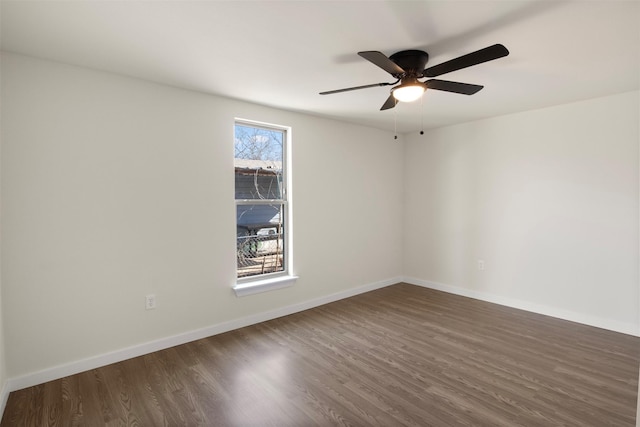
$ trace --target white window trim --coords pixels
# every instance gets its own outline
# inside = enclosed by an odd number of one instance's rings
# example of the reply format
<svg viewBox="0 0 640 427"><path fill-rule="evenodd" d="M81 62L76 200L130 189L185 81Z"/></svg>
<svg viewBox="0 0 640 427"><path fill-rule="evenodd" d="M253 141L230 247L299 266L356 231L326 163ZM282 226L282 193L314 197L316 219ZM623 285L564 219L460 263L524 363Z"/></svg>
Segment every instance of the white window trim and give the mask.
<svg viewBox="0 0 640 427"><path fill-rule="evenodd" d="M292 275L293 257L293 237L292 198L291 145L292 131L291 127L250 120L235 118L233 124L244 124L250 126L265 127L284 131L286 138L284 150L284 162L285 168L284 172L285 186L285 200L284 204L286 229L285 236L286 241L285 248L288 248L285 253L285 271L276 273L270 273L242 278L236 278L236 282L232 289L233 289L237 297L241 297L284 288L289 287L294 285L299 276Z"/></svg>
<svg viewBox="0 0 640 427"><path fill-rule="evenodd" d="M294 285L298 277L286 274L274 277L266 278L260 275L261 279L257 280L242 282L239 281L233 288L236 296L240 297L289 287Z"/></svg>

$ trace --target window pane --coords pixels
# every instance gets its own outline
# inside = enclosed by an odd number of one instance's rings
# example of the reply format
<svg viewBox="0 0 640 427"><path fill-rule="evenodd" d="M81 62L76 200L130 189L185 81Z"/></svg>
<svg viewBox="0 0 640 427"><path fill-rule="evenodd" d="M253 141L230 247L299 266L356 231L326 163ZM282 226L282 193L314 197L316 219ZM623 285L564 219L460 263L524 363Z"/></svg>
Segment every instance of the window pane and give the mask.
<svg viewBox="0 0 640 427"><path fill-rule="evenodd" d="M282 176L284 131L276 129L269 129L240 124L235 125L235 141L236 199L282 199Z"/></svg>
<svg viewBox="0 0 640 427"><path fill-rule="evenodd" d="M244 161L241 159L236 159L235 180L235 197L237 200L250 199L282 199L282 179L283 175L281 169L272 169L262 161Z"/></svg>
<svg viewBox="0 0 640 427"><path fill-rule="evenodd" d="M235 194L237 214L236 220L237 230L237 278L245 278L270 273L285 272L285 210L287 206L285 185L284 144L286 140L286 131L280 128L242 123L235 123Z"/></svg>
<svg viewBox="0 0 640 427"><path fill-rule="evenodd" d="M238 277L245 277L269 273L284 271L284 204L245 204L237 205L237 267Z"/></svg>
<svg viewBox="0 0 640 427"><path fill-rule="evenodd" d="M235 124L235 159L257 160L277 162L282 162L283 152L284 131L276 129L270 129L240 124Z"/></svg>

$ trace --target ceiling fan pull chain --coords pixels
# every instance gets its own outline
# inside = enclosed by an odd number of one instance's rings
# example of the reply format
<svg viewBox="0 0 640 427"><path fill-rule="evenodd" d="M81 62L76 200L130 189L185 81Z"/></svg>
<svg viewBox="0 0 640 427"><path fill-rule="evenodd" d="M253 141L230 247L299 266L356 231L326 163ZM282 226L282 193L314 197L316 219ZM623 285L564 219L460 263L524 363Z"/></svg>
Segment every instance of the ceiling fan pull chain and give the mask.
<svg viewBox="0 0 640 427"><path fill-rule="evenodd" d="M396 140L398 139L397 132L397 110L398 109L394 110L394 140Z"/></svg>
<svg viewBox="0 0 640 427"><path fill-rule="evenodd" d="M421 128L420 135L424 135L424 96L422 96L421 99L420 103L421 105Z"/></svg>

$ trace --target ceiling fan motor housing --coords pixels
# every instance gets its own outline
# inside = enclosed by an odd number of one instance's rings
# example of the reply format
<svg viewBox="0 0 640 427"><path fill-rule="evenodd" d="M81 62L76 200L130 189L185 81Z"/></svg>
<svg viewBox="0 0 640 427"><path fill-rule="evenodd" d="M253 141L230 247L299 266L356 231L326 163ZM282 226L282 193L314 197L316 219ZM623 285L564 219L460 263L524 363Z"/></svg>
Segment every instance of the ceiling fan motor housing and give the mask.
<svg viewBox="0 0 640 427"><path fill-rule="evenodd" d="M389 59L406 71L406 77L421 77L430 56L426 52L418 50L405 50L392 54ZM395 76L399 78L403 76Z"/></svg>

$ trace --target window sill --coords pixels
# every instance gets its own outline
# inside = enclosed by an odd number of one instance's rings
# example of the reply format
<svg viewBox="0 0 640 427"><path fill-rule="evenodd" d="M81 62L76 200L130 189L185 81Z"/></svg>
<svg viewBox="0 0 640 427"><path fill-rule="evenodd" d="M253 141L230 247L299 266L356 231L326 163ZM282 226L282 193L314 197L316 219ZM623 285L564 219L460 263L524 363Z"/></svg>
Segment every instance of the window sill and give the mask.
<svg viewBox="0 0 640 427"><path fill-rule="evenodd" d="M278 277L240 283L236 284L233 289L237 297L241 297L283 288L293 286L299 276L293 276L287 275Z"/></svg>

